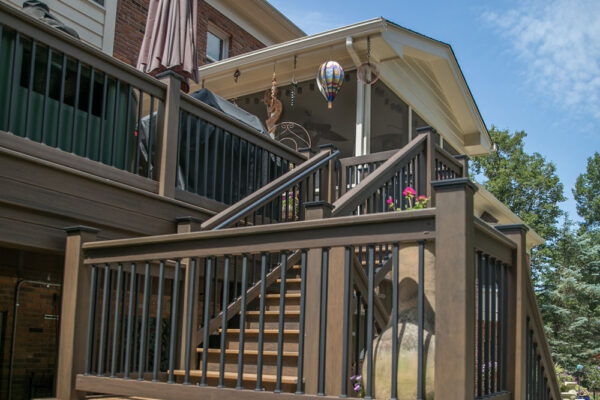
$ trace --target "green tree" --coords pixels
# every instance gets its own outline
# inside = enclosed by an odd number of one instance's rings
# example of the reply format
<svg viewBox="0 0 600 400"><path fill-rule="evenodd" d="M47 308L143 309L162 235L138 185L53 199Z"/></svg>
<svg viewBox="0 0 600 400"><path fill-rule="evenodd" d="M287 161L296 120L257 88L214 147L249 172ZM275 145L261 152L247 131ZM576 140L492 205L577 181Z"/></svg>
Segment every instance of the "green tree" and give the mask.
<svg viewBox="0 0 600 400"><path fill-rule="evenodd" d="M524 140L527 135L524 131L516 132L512 134L507 130L500 130L492 126L489 132L497 147L497 151L488 155L476 157L472 160L472 170L476 177L483 177L482 185L505 204L527 224L539 234L547 240L547 245L540 247L532 252L532 267L536 287L542 283L542 275L550 273L551 254L548 248L556 239L558 232L557 224L562 212L558 203L565 200L563 193L563 186L557 175L555 165L547 160L539 153L528 154L524 148Z"/></svg>
<svg viewBox="0 0 600 400"><path fill-rule="evenodd" d="M580 175L577 179L573 194L577 204L577 212L583 219L583 227L587 229L600 229L600 155L597 151L593 156L588 158L587 163L586 172Z"/></svg>

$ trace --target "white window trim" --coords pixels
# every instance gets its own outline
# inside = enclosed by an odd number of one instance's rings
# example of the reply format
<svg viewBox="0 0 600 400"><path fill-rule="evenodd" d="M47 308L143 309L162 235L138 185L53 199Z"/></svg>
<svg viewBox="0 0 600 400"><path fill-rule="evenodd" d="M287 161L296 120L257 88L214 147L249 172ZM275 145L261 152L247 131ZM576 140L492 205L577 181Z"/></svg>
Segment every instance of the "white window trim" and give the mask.
<svg viewBox="0 0 600 400"><path fill-rule="evenodd" d="M222 40L222 46L221 51L222 55L222 59L225 59L229 57L229 47L230 35L215 24L209 21L207 25L207 33L210 33ZM212 62L220 61L208 56L207 51L205 53L206 59Z"/></svg>

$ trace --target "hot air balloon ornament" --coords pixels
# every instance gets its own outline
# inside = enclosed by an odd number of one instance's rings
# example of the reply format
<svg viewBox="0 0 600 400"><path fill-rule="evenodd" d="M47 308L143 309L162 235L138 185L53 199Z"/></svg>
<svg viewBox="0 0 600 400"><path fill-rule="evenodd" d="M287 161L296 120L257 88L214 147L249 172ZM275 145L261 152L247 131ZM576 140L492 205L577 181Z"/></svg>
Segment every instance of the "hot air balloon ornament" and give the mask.
<svg viewBox="0 0 600 400"><path fill-rule="evenodd" d="M327 61L320 66L316 79L318 87L320 91L328 102L328 108L331 109L333 101L339 92L344 81L344 72L342 67L337 61Z"/></svg>

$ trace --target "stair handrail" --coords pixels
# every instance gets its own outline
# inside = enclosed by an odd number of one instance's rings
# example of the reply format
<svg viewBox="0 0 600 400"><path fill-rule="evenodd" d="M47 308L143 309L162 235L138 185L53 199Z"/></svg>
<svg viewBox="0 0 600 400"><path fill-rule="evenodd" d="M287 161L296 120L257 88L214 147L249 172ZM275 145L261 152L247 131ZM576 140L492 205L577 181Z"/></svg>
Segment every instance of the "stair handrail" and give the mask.
<svg viewBox="0 0 600 400"><path fill-rule="evenodd" d="M280 195L284 191L295 184L308 177L331 160L335 158L340 154L339 150L335 150L328 148L323 150L316 155L260 189L207 220L201 226L201 230L217 230L225 228L238 221L250 213L259 209Z"/></svg>
<svg viewBox="0 0 600 400"><path fill-rule="evenodd" d="M392 178L397 171L398 167L411 158L424 151L428 138L428 134L420 134L403 148L399 150L384 163L355 187L344 194L333 204L334 208L332 212L332 216L342 216L349 215L362 203L387 181Z"/></svg>

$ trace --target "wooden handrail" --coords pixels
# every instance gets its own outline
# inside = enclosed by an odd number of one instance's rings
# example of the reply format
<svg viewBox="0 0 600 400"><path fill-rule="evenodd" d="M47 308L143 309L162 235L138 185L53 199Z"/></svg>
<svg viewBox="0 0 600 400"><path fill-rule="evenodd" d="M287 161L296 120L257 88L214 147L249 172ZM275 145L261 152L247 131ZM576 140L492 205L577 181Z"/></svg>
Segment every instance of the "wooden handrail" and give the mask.
<svg viewBox="0 0 600 400"><path fill-rule="evenodd" d="M84 244L85 264L91 264L146 260L212 256L228 254L257 253L288 249L332 247L370 243L385 243L434 239L435 233L435 209L418 210L333 218L285 223L261 226L252 226L213 231L206 231L94 242Z"/></svg>
<svg viewBox="0 0 600 400"><path fill-rule="evenodd" d="M447 151L440 146L436 144L435 147L435 158L441 161L457 175L457 177L463 177L463 167L461 163L457 160Z"/></svg>
<svg viewBox="0 0 600 400"><path fill-rule="evenodd" d="M513 250L514 252L517 247L515 243L509 239L503 234L479 218L474 216L474 226L476 234L474 236L474 247L478 250L490 255L508 265L512 265Z"/></svg>
<svg viewBox="0 0 600 400"><path fill-rule="evenodd" d="M399 150L374 172L370 174L358 185L350 191L347 192L334 203L334 209L332 213L333 216L339 216L348 215L370 196L376 190L388 180L392 178L396 172L397 167L409 159L423 151L423 146L427 140L427 135L419 135L403 148Z"/></svg>
<svg viewBox="0 0 600 400"><path fill-rule="evenodd" d="M200 228L203 230L210 230L216 228L242 211L250 212L261 207L264 202L267 202L280 195L280 193L273 191L287 182L291 181L305 173L309 170L325 160L332 152L328 149L320 152L320 153L266 185L221 212L203 223ZM259 204L259 200L264 200Z"/></svg>

